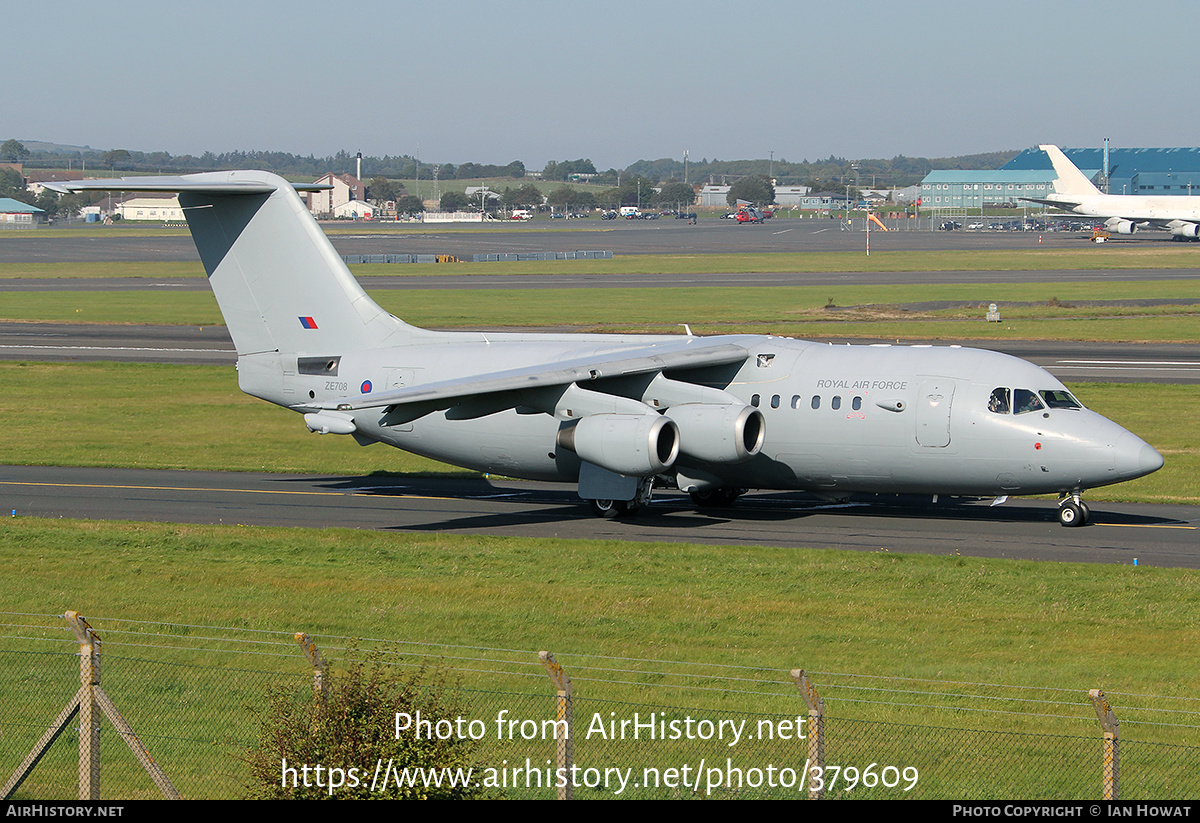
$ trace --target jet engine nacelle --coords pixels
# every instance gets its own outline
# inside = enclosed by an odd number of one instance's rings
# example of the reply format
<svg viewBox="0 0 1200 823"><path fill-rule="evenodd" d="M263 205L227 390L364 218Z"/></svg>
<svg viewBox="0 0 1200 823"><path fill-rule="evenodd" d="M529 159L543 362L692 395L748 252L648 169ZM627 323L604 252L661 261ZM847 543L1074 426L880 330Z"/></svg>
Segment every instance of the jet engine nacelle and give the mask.
<svg viewBox="0 0 1200 823"><path fill-rule="evenodd" d="M650 413L642 415L610 414L597 414L584 417L572 426L560 429L556 440L559 446L574 452L583 460L622 475L643 477L660 473L670 468L679 454L680 444L679 431L675 422L658 414Z"/></svg>
<svg viewBox="0 0 1200 823"><path fill-rule="evenodd" d="M1193 223L1188 223L1176 226L1171 229L1171 234L1176 237L1181 237L1194 239L1200 236L1200 225Z"/></svg>
<svg viewBox="0 0 1200 823"><path fill-rule="evenodd" d="M1137 227L1132 221L1115 218L1110 218L1106 223L1106 227L1111 231L1121 234L1130 235L1136 233Z"/></svg>
<svg viewBox="0 0 1200 823"><path fill-rule="evenodd" d="M678 427L680 436L680 452L689 457L712 463L739 463L759 454L763 444L765 432L765 421L761 411L753 406L732 404L724 405L692 403L672 406L666 412Z"/></svg>

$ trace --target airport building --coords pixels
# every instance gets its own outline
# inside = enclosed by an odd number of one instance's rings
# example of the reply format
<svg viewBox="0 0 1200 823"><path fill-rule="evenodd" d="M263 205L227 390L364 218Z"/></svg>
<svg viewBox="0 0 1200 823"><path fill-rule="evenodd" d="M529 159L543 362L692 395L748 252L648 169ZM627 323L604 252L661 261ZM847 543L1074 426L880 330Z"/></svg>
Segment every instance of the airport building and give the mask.
<svg viewBox="0 0 1200 823"><path fill-rule="evenodd" d="M141 194L125 200L118 204L114 211L121 219L129 221L184 222L184 215L178 199L178 195L167 195Z"/></svg>
<svg viewBox="0 0 1200 823"><path fill-rule="evenodd" d="M11 198L0 198L0 228L32 228L41 218L45 212L41 209Z"/></svg>
<svg viewBox="0 0 1200 823"><path fill-rule="evenodd" d="M359 179L349 174L339 174L327 173L314 182L319 185L329 185L333 188L307 193L309 211L319 218L327 218L335 216L337 208L353 201L364 201L365 188Z"/></svg>
<svg viewBox="0 0 1200 823"><path fill-rule="evenodd" d="M1028 170L1015 171L1002 168L998 170L933 170L925 177L921 185L921 206L923 210L952 210L1030 206L1042 208L1021 199L1028 197L1040 198L1053 191L1054 171Z"/></svg>
<svg viewBox="0 0 1200 823"><path fill-rule="evenodd" d="M1108 182L1108 194L1183 196L1200 195L1200 148L1109 148L1110 178ZM1062 149L1063 153L1086 175L1102 188L1103 178L1104 152L1102 148ZM1033 170L1044 171L1054 177L1048 156L1038 148L1032 148L1022 152L1007 163L1001 170Z"/></svg>
<svg viewBox="0 0 1200 823"><path fill-rule="evenodd" d="M1040 198L1052 192L1056 176L1048 156L1037 147L1024 150L998 170L933 170L925 177L921 185L921 206L923 210L937 212L959 212L984 208L1044 208L1023 198ZM1200 148L1109 148L1111 176L1108 182L1108 194L1166 195L1200 195ZM1103 191L1103 148L1075 149L1064 148L1063 153Z"/></svg>

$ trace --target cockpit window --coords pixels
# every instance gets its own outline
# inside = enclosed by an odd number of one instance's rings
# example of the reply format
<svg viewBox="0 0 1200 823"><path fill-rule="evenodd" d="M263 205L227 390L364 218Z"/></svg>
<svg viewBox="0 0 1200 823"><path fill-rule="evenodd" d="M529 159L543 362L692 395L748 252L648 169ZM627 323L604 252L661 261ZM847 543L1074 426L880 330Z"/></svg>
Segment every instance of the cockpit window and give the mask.
<svg viewBox="0 0 1200 823"><path fill-rule="evenodd" d="M988 408L990 412L1001 414L1007 414L1010 410L1010 389L1002 387L994 389L988 403Z"/></svg>
<svg viewBox="0 0 1200 823"><path fill-rule="evenodd" d="M1044 406L1035 392L1025 389L1014 389L1014 409L1016 414L1019 414L1041 410Z"/></svg>
<svg viewBox="0 0 1200 823"><path fill-rule="evenodd" d="M1040 394L1046 405L1052 409L1078 409L1082 408L1081 404L1068 392L1064 390L1042 390Z"/></svg>

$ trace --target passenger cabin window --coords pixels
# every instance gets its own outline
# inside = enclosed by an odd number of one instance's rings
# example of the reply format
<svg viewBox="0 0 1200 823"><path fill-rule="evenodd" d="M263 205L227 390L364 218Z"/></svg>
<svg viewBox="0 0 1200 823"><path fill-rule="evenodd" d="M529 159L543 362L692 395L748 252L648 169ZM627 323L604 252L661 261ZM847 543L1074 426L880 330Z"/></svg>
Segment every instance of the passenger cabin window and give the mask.
<svg viewBox="0 0 1200 823"><path fill-rule="evenodd" d="M772 396L771 403L771 408L778 409L780 405L781 396L776 394Z"/></svg>
<svg viewBox="0 0 1200 823"><path fill-rule="evenodd" d="M1045 408L1035 392L1025 389L1014 389L1014 414L1021 414L1040 410Z"/></svg>
<svg viewBox="0 0 1200 823"><path fill-rule="evenodd" d="M820 396L813 396L811 402L811 409L815 410L819 409L821 404L821 400Z"/></svg>
<svg viewBox="0 0 1200 823"><path fill-rule="evenodd" d="M759 407L761 398L759 394L753 394L751 400L751 405L755 407Z"/></svg>
<svg viewBox="0 0 1200 823"><path fill-rule="evenodd" d="M834 396L831 401L831 407L834 411L840 409L841 403L841 396Z"/></svg>
<svg viewBox="0 0 1200 823"><path fill-rule="evenodd" d="M988 402L988 408L990 412L1001 414L1008 414L1010 411L1010 390L1007 388L997 388L993 390Z"/></svg>
<svg viewBox="0 0 1200 823"><path fill-rule="evenodd" d="M801 398L799 395L795 395L791 400L791 409L798 409L800 406Z"/></svg>
<svg viewBox="0 0 1200 823"><path fill-rule="evenodd" d="M856 411L860 410L862 406L862 397L858 396L854 396L852 403L852 409Z"/></svg>
<svg viewBox="0 0 1200 823"><path fill-rule="evenodd" d="M1068 392L1064 390L1044 390L1039 393L1046 405L1051 409L1082 409L1081 404Z"/></svg>

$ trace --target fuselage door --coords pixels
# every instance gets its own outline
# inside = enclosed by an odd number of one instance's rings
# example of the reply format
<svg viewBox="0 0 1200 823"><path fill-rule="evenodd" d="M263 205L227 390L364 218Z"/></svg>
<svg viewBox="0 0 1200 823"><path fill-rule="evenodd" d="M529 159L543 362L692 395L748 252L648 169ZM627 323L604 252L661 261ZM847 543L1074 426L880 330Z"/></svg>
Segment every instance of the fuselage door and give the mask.
<svg viewBox="0 0 1200 823"><path fill-rule="evenodd" d="M921 383L916 410L916 438L919 445L931 448L944 448L950 444L950 429L951 409L954 390L954 381L944 378L926 380Z"/></svg>

